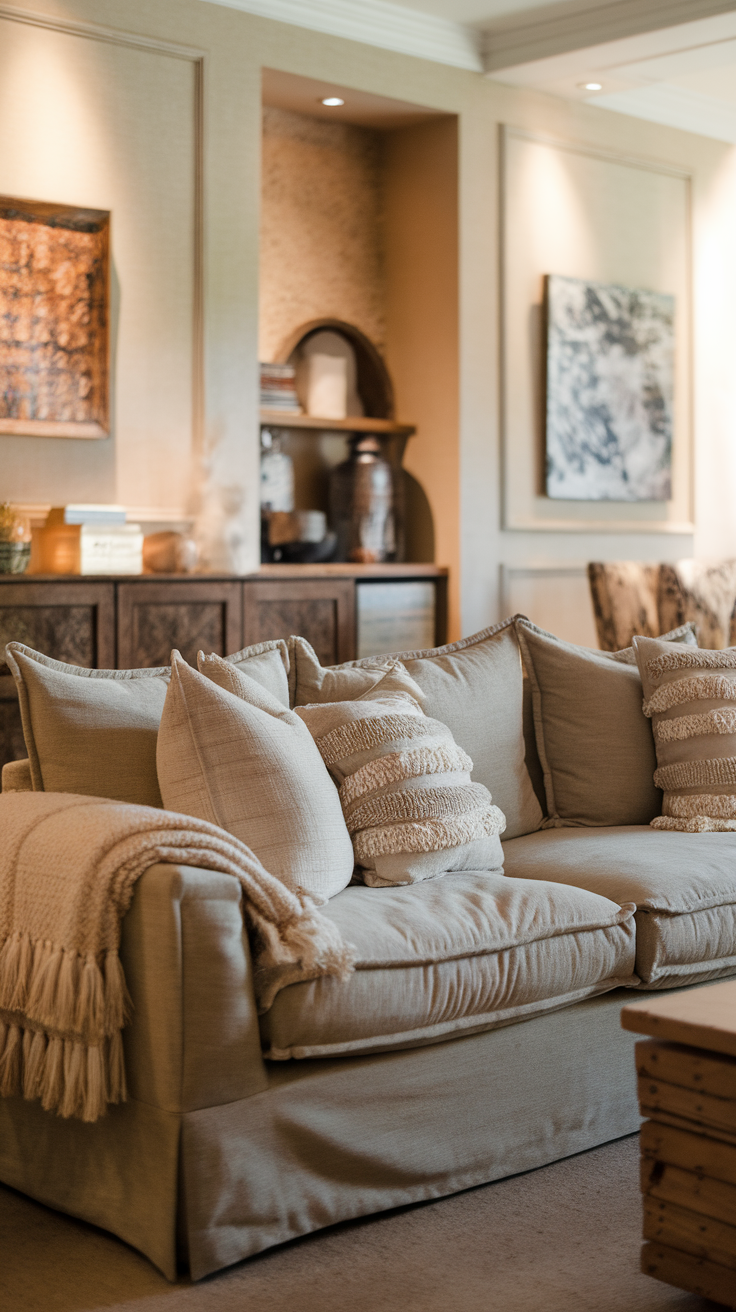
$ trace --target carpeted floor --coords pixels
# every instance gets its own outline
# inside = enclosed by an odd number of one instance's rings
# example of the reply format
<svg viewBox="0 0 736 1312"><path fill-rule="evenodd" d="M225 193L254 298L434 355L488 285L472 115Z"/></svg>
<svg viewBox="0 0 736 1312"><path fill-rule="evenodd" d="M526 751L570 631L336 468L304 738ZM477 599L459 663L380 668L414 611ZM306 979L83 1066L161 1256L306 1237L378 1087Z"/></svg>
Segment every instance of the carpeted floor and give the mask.
<svg viewBox="0 0 736 1312"><path fill-rule="evenodd" d="M49 1210L8 1189L0 1188L0 1307L3 1312L93 1312L97 1309L125 1309L129 1312L321 1312L705 1312L717 1305L673 1289L638 1273L640 1210L638 1187L638 1139L636 1135L542 1169L435 1202L338 1227L276 1249L197 1284L169 1285L144 1258L103 1232Z"/></svg>

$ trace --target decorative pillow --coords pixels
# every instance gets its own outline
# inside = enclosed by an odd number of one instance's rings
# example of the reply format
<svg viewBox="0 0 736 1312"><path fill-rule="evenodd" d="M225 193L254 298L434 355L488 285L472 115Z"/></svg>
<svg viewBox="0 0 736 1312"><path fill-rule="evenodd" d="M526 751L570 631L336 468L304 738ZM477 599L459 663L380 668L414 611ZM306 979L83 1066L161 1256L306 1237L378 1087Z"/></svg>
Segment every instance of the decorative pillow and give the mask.
<svg viewBox="0 0 736 1312"><path fill-rule="evenodd" d="M169 668L133 670L94 670L61 663L14 641L6 646L6 659L17 684L23 729L34 791L76 793L159 807L162 803L156 773L156 739L169 681Z"/></svg>
<svg viewBox="0 0 736 1312"><path fill-rule="evenodd" d="M711 830L736 830L736 648L693 650L660 639L634 638L644 694L643 714L652 720L658 767L654 775L655 784L664 790L662 814L650 822L654 828L699 832Z"/></svg>
<svg viewBox="0 0 736 1312"><path fill-rule="evenodd" d="M224 658L228 662L253 679L279 700L284 707L289 708L289 682L290 662L286 641L280 639L267 641L252 645Z"/></svg>
<svg viewBox="0 0 736 1312"><path fill-rule="evenodd" d="M641 685L633 649L610 654L568 644L519 616L516 623L532 693L536 741L543 770L548 813L546 827L646 825L660 812L660 795L654 783L655 755L651 730L641 712ZM666 636L682 644L695 644L693 625L687 625Z"/></svg>
<svg viewBox="0 0 736 1312"><path fill-rule="evenodd" d="M403 690L422 701L422 694L417 684L409 677L399 658L391 656L368 658L360 664L354 662L332 667L323 667L313 649L306 639L294 636L289 639L291 693L294 709L306 705L358 700L370 694L383 695Z"/></svg>
<svg viewBox="0 0 736 1312"><path fill-rule="evenodd" d="M220 826L250 846L267 870L290 887L327 899L349 884L353 871L352 845L342 814L338 795L310 734L297 715L234 666L217 657L201 661L210 676L215 672L224 686L190 668L174 650L170 684L158 734L157 765L162 798L167 809L202 818Z"/></svg>
<svg viewBox="0 0 736 1312"><path fill-rule="evenodd" d="M6 660L17 684L24 737L30 762L32 785L35 791L71 792L152 806L163 806L156 772L156 739L170 676L170 667L129 670L93 670L59 662L15 641L6 646ZM275 695L288 708L288 652L283 640L252 645L227 659Z"/></svg>
<svg viewBox="0 0 736 1312"><path fill-rule="evenodd" d="M526 765L523 723L523 676L519 644L513 620L508 620L455 643L433 649L403 653L392 658L383 658L384 673L391 660L398 660L422 691L424 712L448 727L456 742L473 758L473 779L488 788L507 820L506 838L510 838L538 830L544 818ZM327 671L320 668L318 659L308 644L298 641L292 651L292 672L296 687L295 705L332 700L348 700L362 694L347 690L347 678L357 674L378 681L378 658L369 658Z"/></svg>
<svg viewBox="0 0 736 1312"><path fill-rule="evenodd" d="M456 743L447 726L423 714L417 699L404 691L380 696L372 692L362 699L301 707L296 711L312 733L324 761L339 786L342 807L353 842L356 862L362 869L364 882L372 887L413 883L440 874L463 870L501 870L504 861L499 836L505 825L504 817L483 785L471 782L472 761Z"/></svg>

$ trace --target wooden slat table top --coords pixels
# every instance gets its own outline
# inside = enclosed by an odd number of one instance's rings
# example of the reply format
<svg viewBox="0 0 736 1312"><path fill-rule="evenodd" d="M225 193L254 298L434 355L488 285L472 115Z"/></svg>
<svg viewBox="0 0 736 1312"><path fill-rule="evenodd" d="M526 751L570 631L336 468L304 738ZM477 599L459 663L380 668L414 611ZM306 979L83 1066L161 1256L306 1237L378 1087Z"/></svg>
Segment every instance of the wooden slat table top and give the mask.
<svg viewBox="0 0 736 1312"><path fill-rule="evenodd" d="M736 1057L736 980L728 980L696 989L680 991L663 997L652 996L622 1008L621 1021L625 1029L666 1041L680 1043Z"/></svg>

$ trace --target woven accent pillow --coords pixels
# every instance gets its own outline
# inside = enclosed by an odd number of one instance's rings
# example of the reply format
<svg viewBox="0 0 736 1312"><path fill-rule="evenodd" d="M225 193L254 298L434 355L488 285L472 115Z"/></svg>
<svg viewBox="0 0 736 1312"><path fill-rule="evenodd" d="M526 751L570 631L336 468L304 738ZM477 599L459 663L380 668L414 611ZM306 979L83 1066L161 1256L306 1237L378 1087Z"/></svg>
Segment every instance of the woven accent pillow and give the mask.
<svg viewBox="0 0 736 1312"><path fill-rule="evenodd" d="M396 676L389 667L397 662L421 690L423 711L449 728L455 740L473 759L475 779L487 787L507 819L506 839L538 830L544 816L533 787L529 763L525 758L524 685L519 645L513 620L508 620L454 643L432 649L400 653L392 657L372 657L324 670L310 645L302 639L290 639L291 678L294 685L293 706L332 701L349 701L363 696L370 683L386 692ZM363 687L354 684L360 678Z"/></svg>
<svg viewBox="0 0 736 1312"><path fill-rule="evenodd" d="M158 734L157 769L165 808L215 823L251 847L268 871L291 888L326 899L341 891L353 877L353 851L335 787L305 725L260 684L217 656L202 662L209 678L190 668L174 650L172 654L171 678Z"/></svg>
<svg viewBox="0 0 736 1312"><path fill-rule="evenodd" d="M713 830L736 830L736 647L719 650L692 649L658 639L635 637L634 642L644 693L643 713L652 720L657 760L654 782L664 792L662 815L650 821L654 828L698 832Z"/></svg>
<svg viewBox="0 0 736 1312"><path fill-rule="evenodd" d="M499 837L505 826L504 814L493 804L487 788L471 781L472 761L456 743L447 726L423 714L418 700L404 691L348 701L299 707L296 712L311 731L324 761L338 785L345 820L353 842L356 863L366 884L374 887L407 884L454 871L486 871L502 869L503 855Z"/></svg>

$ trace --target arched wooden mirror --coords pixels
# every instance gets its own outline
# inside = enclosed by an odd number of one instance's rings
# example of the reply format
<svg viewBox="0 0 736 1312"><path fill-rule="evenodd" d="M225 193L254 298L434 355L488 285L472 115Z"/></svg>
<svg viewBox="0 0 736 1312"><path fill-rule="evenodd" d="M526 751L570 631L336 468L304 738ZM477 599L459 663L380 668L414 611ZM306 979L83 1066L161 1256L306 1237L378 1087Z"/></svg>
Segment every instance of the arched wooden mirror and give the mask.
<svg viewBox="0 0 736 1312"><path fill-rule="evenodd" d="M277 362L290 362L297 368L297 391L301 390L303 375L311 347L323 342L328 343L328 336L347 344L354 371L353 388L349 387L348 415L361 413L368 418L394 420L394 399L392 383L384 361L372 341L357 327L336 318L324 318L310 321L299 328L284 341L277 356ZM328 355L331 349L326 345L324 349ZM350 403L351 390L353 398L352 409ZM360 404L355 404L356 394ZM339 351L339 345L332 348Z"/></svg>

